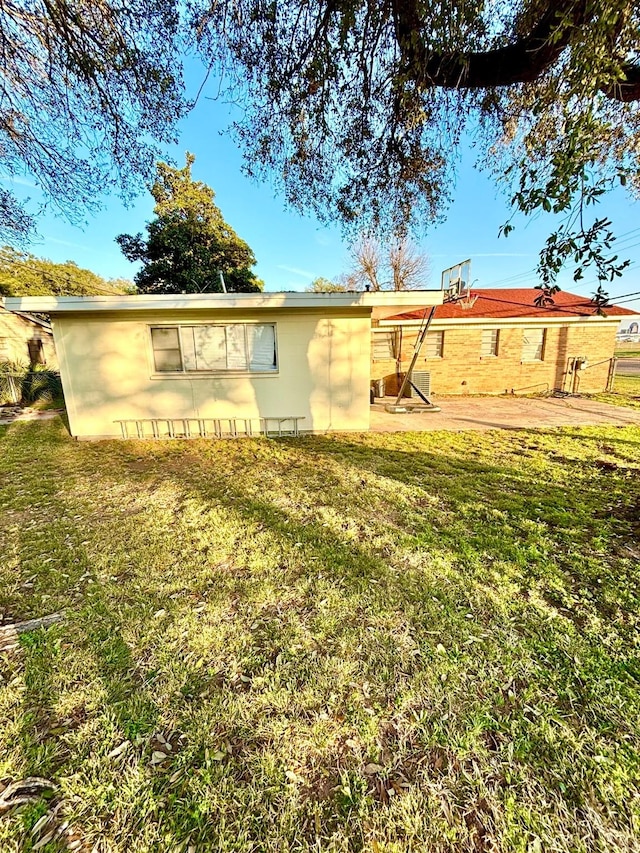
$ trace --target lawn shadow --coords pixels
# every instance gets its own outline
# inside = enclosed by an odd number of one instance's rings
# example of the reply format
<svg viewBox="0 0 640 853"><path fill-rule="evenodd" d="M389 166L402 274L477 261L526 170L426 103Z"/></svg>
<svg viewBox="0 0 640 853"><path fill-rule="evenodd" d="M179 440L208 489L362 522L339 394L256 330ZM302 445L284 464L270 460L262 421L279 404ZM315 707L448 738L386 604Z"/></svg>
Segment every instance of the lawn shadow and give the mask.
<svg viewBox="0 0 640 853"><path fill-rule="evenodd" d="M131 543L131 575L112 582L91 578L91 594L71 621L79 647L86 650L104 691L104 709L128 738L151 732L160 712L145 662L138 659L127 640L140 624L153 625L152 608L167 608L169 631L173 612L193 606L195 569L189 567L194 540L181 540L180 510L193 500L203 526L231 518L243 557L230 547L224 568L217 558L209 568L219 596L229 598L230 631L236 628L241 640L231 650L239 657L239 674L210 674L190 662L183 683L194 696L172 695L178 713L188 719L192 707L220 700L238 709L238 736L208 728L190 734L204 745L229 738L232 755L210 777L210 785L230 783L240 798L257 779L264 756L274 745L277 732L286 746L287 728L279 722L291 719L310 732L318 714L329 707L331 719L346 732L372 730L385 763L409 748L398 733L403 714L412 719L411 759L401 767L414 787L443 783L442 760L471 776L484 742L483 784L499 767L496 798L503 796L504 772L527 772L545 787L570 798L570 770L554 768L549 746L525 707L525 696L546 714L594 734L605 723L616 736L614 723L599 717L586 671L596 683L606 663L615 674L614 656L585 631L585 615L565 597L579 594L604 621L624 616L632 604L602 582L603 562L576 570L594 538L610 535L593 515L605 511L617 473L604 471L597 481L552 482L515 458L502 464L469 457L461 447L447 456L409 437L408 450L360 439L315 437L269 442L261 440L225 445L208 442L70 444L76 479L95 470L97 490L129 486L128 493L142 501L165 489L176 497L176 527L169 561L183 559L185 565L178 579L147 575L141 549L154 530L144 512L134 517L139 539ZM377 755L349 758L348 747L341 743L333 749L331 783L323 801L328 819L347 820L343 779ZM47 679L47 658L43 654L33 664L43 685L29 694L29 705L54 706L56 689ZM122 515L96 523L93 535L99 538L101 524L122 539L131 533L133 522ZM72 494L57 498L55 511L71 527L79 506ZM267 550L273 561L262 576L251 568L245 553L253 548ZM373 783L361 782L374 810L384 811L388 804ZM461 825L478 791L458 788ZM353 669L332 685L325 675L340 658ZM188 794L175 807L188 813L205 794ZM567 635L584 660L581 667L563 651ZM270 680L282 692L261 699L259 680ZM323 598L332 592L339 619L323 611ZM564 554L565 536L580 531L573 555ZM290 646L287 631L290 612L301 627ZM276 593L266 606L260 594L268 582ZM206 823L199 840L212 843L215 830ZM186 636L174 655L182 662L191 638ZM55 443L43 467L56 469ZM193 771L205 765L201 752L195 752ZM460 764L455 752L471 754L470 764ZM269 797L285 796L272 781ZM154 627L156 643L162 643L162 629ZM319 789L305 795L315 803ZM73 541L77 558L83 542ZM314 686L319 699L308 699Z"/></svg>

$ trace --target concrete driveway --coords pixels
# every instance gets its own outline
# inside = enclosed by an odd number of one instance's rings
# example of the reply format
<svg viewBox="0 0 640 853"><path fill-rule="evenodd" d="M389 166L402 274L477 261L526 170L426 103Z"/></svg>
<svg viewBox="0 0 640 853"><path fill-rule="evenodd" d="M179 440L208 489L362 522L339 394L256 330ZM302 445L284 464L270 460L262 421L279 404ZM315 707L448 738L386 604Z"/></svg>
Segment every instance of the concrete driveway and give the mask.
<svg viewBox="0 0 640 853"><path fill-rule="evenodd" d="M371 408L371 431L376 432L447 430L451 431L501 429L526 429L552 427L598 425L640 425L640 410L606 404L579 397L552 398L483 397L479 398L447 398L434 400L442 412L402 414L389 414L384 409L384 401L377 401ZM395 402L390 397L387 402Z"/></svg>

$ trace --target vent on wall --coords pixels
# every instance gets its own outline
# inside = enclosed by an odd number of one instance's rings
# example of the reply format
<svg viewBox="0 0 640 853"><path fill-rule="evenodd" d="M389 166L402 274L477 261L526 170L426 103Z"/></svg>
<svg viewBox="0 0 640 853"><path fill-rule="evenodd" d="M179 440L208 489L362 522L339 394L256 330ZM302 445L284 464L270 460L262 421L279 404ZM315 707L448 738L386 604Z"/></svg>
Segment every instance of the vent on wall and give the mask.
<svg viewBox="0 0 640 853"><path fill-rule="evenodd" d="M411 378L413 384L421 391L424 396L428 398L431 393L431 375L429 371L414 371ZM411 387L411 397L419 397L414 388Z"/></svg>

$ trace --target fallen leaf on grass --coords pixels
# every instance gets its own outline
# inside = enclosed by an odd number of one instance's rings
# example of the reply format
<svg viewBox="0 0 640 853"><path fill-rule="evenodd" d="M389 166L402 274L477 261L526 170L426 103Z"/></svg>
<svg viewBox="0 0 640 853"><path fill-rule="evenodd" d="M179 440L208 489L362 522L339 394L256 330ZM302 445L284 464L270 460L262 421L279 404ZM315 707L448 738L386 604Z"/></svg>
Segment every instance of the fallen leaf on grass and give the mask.
<svg viewBox="0 0 640 853"><path fill-rule="evenodd" d="M119 745L113 749L108 753L107 758L115 758L119 756L128 750L131 744L129 740L125 740Z"/></svg>
<svg viewBox="0 0 640 853"><path fill-rule="evenodd" d="M296 784L302 784L304 781L303 777L300 776L291 770L287 770L285 773L286 778L290 781Z"/></svg>
<svg viewBox="0 0 640 853"><path fill-rule="evenodd" d="M41 816L31 829L31 835L34 836L38 835L41 830L52 820L52 815L50 811Z"/></svg>
<svg viewBox="0 0 640 853"><path fill-rule="evenodd" d="M38 850L46 845L47 843L53 839L56 834L56 830L52 830L43 836L30 848L34 851Z"/></svg>

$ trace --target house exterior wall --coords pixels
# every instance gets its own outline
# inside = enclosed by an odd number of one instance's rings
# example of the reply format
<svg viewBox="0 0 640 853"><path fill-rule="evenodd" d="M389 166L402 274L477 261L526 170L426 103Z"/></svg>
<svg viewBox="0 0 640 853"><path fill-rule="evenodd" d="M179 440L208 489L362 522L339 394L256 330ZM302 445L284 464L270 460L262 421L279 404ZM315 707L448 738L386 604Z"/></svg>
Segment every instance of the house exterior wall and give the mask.
<svg viewBox="0 0 640 853"><path fill-rule="evenodd" d="M110 314L58 314L53 321L71 433L79 437L115 437L121 434L117 420L152 418L217 418L300 417L302 431L367 430L369 425L370 310L360 308L347 311L204 311L121 312ZM258 373L159 375L154 371L150 325L237 323L272 323L276 324L278 369L275 373Z"/></svg>
<svg viewBox="0 0 640 853"><path fill-rule="evenodd" d="M57 369L58 363L52 335L44 328L19 315L6 310L0 306L0 361L8 361L26 365L30 363L29 341L41 341L44 363L53 369Z"/></svg>
<svg viewBox="0 0 640 853"><path fill-rule="evenodd" d="M606 387L610 366L609 360L613 357L618 320L608 322L600 318L577 321L547 323L533 319L514 323L490 320L470 323L434 322L431 329L444 332L442 358L419 358L414 370L430 370L432 394L464 394L535 393L546 388L589 393L602 392ZM543 361L522 361L523 330L546 328ZM397 393L397 365L395 360L372 360L372 379L386 378L386 394ZM402 358L399 372L403 373L408 368L418 331L417 327L405 326L402 330ZM498 356L481 357L482 329L499 329ZM587 357L589 368L577 372L574 388L574 373L569 371L569 359Z"/></svg>

